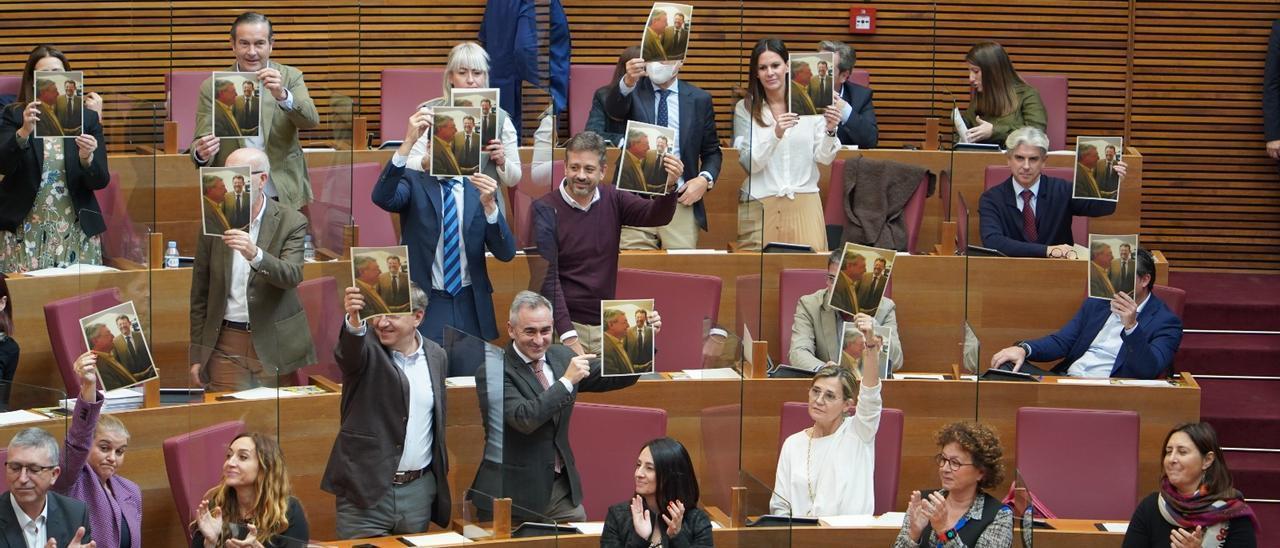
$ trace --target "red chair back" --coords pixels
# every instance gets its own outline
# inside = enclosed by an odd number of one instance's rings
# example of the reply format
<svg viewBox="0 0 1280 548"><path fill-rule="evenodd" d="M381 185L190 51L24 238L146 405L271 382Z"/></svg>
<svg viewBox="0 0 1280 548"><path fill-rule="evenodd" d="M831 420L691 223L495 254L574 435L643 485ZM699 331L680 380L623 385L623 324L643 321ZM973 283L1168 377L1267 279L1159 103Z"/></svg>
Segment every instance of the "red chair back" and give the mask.
<svg viewBox="0 0 1280 548"><path fill-rule="evenodd" d="M311 375L320 375L337 383L342 383L342 374L336 363L333 351L336 346L343 313L339 299L336 279L330 275L304 281L298 285L297 291L307 317L312 341L315 346L317 362L295 371L292 385L305 385Z"/></svg>
<svg viewBox="0 0 1280 548"><path fill-rule="evenodd" d="M824 219L826 225L843 227L845 223L845 214L843 198L843 177L845 170L845 159L836 159L831 162L830 176L824 203Z"/></svg>
<svg viewBox="0 0 1280 548"><path fill-rule="evenodd" d="M68 395L78 394L80 386L73 365L77 357L88 350L79 319L122 303L119 288L107 288L80 295L57 300L44 305L45 320L51 347Z"/></svg>
<svg viewBox="0 0 1280 548"><path fill-rule="evenodd" d="M874 513L878 515L895 510L901 463L901 449L904 427L904 414L901 410L892 408L883 408L875 442L874 483ZM780 418L780 428L778 444L779 451L787 437L813 424L808 414L808 404L804 402L784 402Z"/></svg>
<svg viewBox="0 0 1280 548"><path fill-rule="evenodd" d="M168 111L168 120L177 122L177 145L180 150L187 151L197 131L196 124L196 114L200 97L200 86L213 76L210 71L172 71L165 75L166 96Z"/></svg>
<svg viewBox="0 0 1280 548"><path fill-rule="evenodd" d="M707 330L706 322L713 324L717 321L723 280L717 276L677 273L620 268L617 274L616 299L640 299L655 298L655 309L663 315L663 327L655 339L655 371L679 371L686 368L697 367L701 364L702 339Z"/></svg>
<svg viewBox="0 0 1280 548"><path fill-rule="evenodd" d="M381 173L381 166L376 163L360 163L352 166L352 194L351 209L354 222L359 226L359 246L372 247L394 246L399 244L399 238L396 233L390 213L380 208L371 201L372 191Z"/></svg>
<svg viewBox="0 0 1280 548"><path fill-rule="evenodd" d="M988 165L985 170L984 191L1000 184L1012 175L1007 165ZM1072 216L1072 229L1073 241L1078 244L1088 245L1089 223L1089 217L1083 216ZM1068 167L1046 167L1042 170L1042 174L1072 182L1074 178L1074 168ZM973 243L972 238L969 243Z"/></svg>
<svg viewBox="0 0 1280 548"><path fill-rule="evenodd" d="M381 74L380 137L381 141L400 140L404 138L408 120L421 103L441 96L443 92L444 68L430 68L428 69L384 69Z"/></svg>
<svg viewBox="0 0 1280 548"><path fill-rule="evenodd" d="M146 239L133 224L120 188L120 178L117 172L111 171L109 184L105 188L94 191L107 229L102 235L103 251L105 258L119 258L141 263L149 263L146 253Z"/></svg>
<svg viewBox="0 0 1280 548"><path fill-rule="evenodd" d="M12 95L16 96L19 94L21 85L21 76L4 75L0 77L0 95Z"/></svg>
<svg viewBox="0 0 1280 548"><path fill-rule="evenodd" d="M553 160L552 165L551 180L533 181L532 164L523 164L522 180L516 188L510 189L509 193L512 215L508 220L509 226L517 240L517 245L521 248L534 246L532 231L533 218L530 213L533 202L548 192L552 191L564 177L564 160Z"/></svg>
<svg viewBox="0 0 1280 548"><path fill-rule="evenodd" d="M1046 133L1050 141L1050 150L1066 150L1068 95L1068 79L1065 75L1049 74L1021 74L1022 79L1038 91L1046 109L1047 121Z"/></svg>
<svg viewBox="0 0 1280 548"><path fill-rule="evenodd" d="M853 69L850 74L847 81L866 87L870 88L870 74L867 70Z"/></svg>
<svg viewBox="0 0 1280 548"><path fill-rule="evenodd" d="M340 253L349 245L357 244L345 241L345 226L352 223L352 202L353 170L351 165L334 165L332 166L308 166L308 175L316 199L308 207L309 224L314 238L313 243L317 249L325 249ZM371 196L366 194L366 201Z"/></svg>
<svg viewBox="0 0 1280 548"><path fill-rule="evenodd" d="M780 355L783 363L789 363L789 352L791 332L797 303L800 298L826 287L826 270L820 269L784 269L780 272L779 281L779 322L780 328L779 339L781 346Z"/></svg>
<svg viewBox="0 0 1280 548"><path fill-rule="evenodd" d="M1182 320L1187 295L1186 291L1177 287L1155 284L1153 286L1153 293L1157 297L1178 317Z"/></svg>
<svg viewBox="0 0 1280 548"><path fill-rule="evenodd" d="M666 436L667 414L664 409L587 403L574 404L574 411L569 430L570 443L579 459L576 464L581 480L584 507L589 521L604 520L610 505L630 499L635 493L634 464L643 444L651 440Z"/></svg>
<svg viewBox="0 0 1280 548"><path fill-rule="evenodd" d="M591 110L594 94L599 88L609 84L616 66L612 64L571 64L569 86L569 112L570 134L575 135L584 130Z"/></svg>
<svg viewBox="0 0 1280 548"><path fill-rule="evenodd" d="M1018 410L1016 422L1016 465L1031 493L1060 519L1124 520L1131 516L1137 500L1138 449L1140 420L1138 414L1132 411L1068 409L1024 407ZM1092 474L1065 474L1061 471L1086 462Z"/></svg>
<svg viewBox="0 0 1280 548"><path fill-rule="evenodd" d="M168 438L163 442L162 449L170 488L181 525L190 541L190 532L187 525L193 521L196 509L205 493L220 482L222 457L233 439L244 430L244 421L237 420L220 423L184 434Z"/></svg>

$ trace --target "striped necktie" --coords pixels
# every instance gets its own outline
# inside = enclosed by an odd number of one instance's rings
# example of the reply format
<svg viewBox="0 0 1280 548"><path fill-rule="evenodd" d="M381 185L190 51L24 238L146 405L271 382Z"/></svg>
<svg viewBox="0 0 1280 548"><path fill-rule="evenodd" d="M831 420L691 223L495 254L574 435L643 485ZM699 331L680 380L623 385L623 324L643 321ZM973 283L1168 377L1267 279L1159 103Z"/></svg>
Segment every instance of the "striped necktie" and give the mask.
<svg viewBox="0 0 1280 548"><path fill-rule="evenodd" d="M454 197L453 189L455 185L465 183L465 177L461 182L455 179L450 179L443 181L442 218L442 229L443 247L441 260L443 276L443 288L451 295L457 295L462 287L462 274L460 262L460 250L459 217L457 203Z"/></svg>

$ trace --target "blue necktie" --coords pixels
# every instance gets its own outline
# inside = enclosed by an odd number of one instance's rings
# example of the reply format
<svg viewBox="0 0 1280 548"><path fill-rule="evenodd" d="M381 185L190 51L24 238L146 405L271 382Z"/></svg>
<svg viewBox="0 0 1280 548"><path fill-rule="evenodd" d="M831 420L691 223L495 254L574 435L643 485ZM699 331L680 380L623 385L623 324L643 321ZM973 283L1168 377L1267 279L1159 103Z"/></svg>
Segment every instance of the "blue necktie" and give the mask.
<svg viewBox="0 0 1280 548"><path fill-rule="evenodd" d="M443 181L443 218L442 223L443 253L442 257L443 287L450 294L455 296L460 292L462 285L462 274L460 262L460 255L459 218L457 205L453 191L454 185L460 184L458 180L451 179Z"/></svg>
<svg viewBox="0 0 1280 548"><path fill-rule="evenodd" d="M657 110L656 125L663 127L668 127L669 119L669 113L667 97L671 93L670 90L658 90L659 96Z"/></svg>

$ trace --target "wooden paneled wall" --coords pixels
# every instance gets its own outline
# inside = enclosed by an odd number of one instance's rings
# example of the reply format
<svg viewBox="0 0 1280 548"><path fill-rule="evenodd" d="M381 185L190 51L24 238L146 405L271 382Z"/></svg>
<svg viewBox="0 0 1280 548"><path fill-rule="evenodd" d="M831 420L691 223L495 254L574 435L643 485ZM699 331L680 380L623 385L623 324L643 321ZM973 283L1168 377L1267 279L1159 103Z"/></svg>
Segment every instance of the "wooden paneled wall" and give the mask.
<svg viewBox="0 0 1280 548"><path fill-rule="evenodd" d="M870 71L883 147L921 144L924 116L945 117L954 97L962 106L968 99L962 55L975 40L998 39L1010 50L1016 67L1023 72L1064 74L1070 77L1069 142L1079 135L1123 135L1146 156L1142 242L1165 251L1174 268L1218 268L1279 270L1280 176L1263 154L1260 100L1261 80L1270 21L1280 15L1280 5L1271 0L1219 2L1111 0L1067 1L1029 0L1013 4L999 0L953 1L884 0L877 2L879 31L874 36L848 33L848 2L808 2L781 0L696 0L691 57L681 76L713 94L722 143L730 143L734 87L745 84L748 50L761 36L778 35L796 51L811 50L823 39L846 40L858 50L858 67ZM0 47L0 74L17 74L29 48L54 36L78 69L88 70L88 88L152 103L163 119L164 75L168 70L211 70L229 65L228 25L247 4L231 0L105 0L98 2L7 2L0 4L0 29L8 38ZM486 6L482 0L277 0L266 10L276 23L278 44L273 58L301 68L326 120L336 97L351 97L377 134L381 69L392 67L442 66L450 46L475 37ZM634 40L651 4L650 0L564 0L574 38L574 63L608 64ZM116 98L107 119L118 131L112 150L160 139L149 111ZM525 120L532 120L546 102L544 97L526 104ZM307 135L312 140L330 140L333 129L323 128ZM424 99L438 95L437 90L423 90Z"/></svg>

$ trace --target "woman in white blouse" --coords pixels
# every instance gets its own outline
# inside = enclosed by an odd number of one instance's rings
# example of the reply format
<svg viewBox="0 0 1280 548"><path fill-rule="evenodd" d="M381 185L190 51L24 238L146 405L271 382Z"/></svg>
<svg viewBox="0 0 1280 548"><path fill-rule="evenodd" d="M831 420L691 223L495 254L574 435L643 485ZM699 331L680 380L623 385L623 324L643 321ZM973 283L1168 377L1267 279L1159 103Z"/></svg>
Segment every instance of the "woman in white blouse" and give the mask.
<svg viewBox="0 0 1280 548"><path fill-rule="evenodd" d="M778 38L765 38L758 42L751 55L751 69L746 97L735 105L734 142L740 153L740 160L748 175L743 187L739 212L739 242L744 250L758 250L766 242L782 242L808 245L815 251L827 251L827 240L818 185L819 177L818 164L829 165L835 157L840 145L836 132L840 119L840 100L827 107L821 116L800 116L788 110L788 86L804 94L806 87L789 79L787 47Z"/></svg>
<svg viewBox="0 0 1280 548"><path fill-rule="evenodd" d="M882 411L881 387L878 375L877 356L880 344L864 344L860 387L855 394L855 380L852 370L829 362L815 374L809 393L809 413L814 425L790 436L783 443L777 467L773 497L770 502L770 514L817 517L838 515L873 514L874 443ZM874 332L874 321L866 315L859 315L853 322L866 341L879 341Z"/></svg>
<svg viewBox="0 0 1280 548"><path fill-rule="evenodd" d="M448 58L443 85L443 96L423 102L419 107L429 109L450 104L451 89L475 89L488 87L489 77L489 57L482 46L474 42L463 42L452 48ZM500 129L497 139L483 145L482 155L487 156L482 163L482 171L506 187L515 187L523 176L518 150L518 135L505 110L498 108L497 118ZM413 146L407 160L407 168L430 172L430 147L432 132L426 130ZM505 192L497 192L500 207L505 207Z"/></svg>

